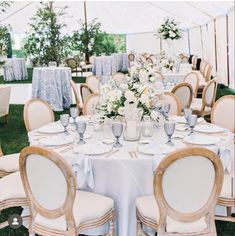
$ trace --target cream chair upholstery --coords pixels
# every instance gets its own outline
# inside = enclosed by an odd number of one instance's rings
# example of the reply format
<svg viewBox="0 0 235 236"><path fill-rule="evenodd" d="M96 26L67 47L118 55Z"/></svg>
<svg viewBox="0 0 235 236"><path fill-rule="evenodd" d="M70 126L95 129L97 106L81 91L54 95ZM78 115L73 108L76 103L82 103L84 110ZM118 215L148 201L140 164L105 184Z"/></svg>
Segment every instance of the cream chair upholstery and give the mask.
<svg viewBox="0 0 235 236"><path fill-rule="evenodd" d="M100 83L99 79L95 76L93 75L89 75L91 76L86 77L86 83L92 91L92 92L96 93L94 92L99 92Z"/></svg>
<svg viewBox="0 0 235 236"><path fill-rule="evenodd" d="M94 94L89 95L86 99L83 106L83 115L93 115L94 113L95 106L99 103L100 99L100 95L98 93L94 93Z"/></svg>
<svg viewBox="0 0 235 236"><path fill-rule="evenodd" d="M80 83L80 94L81 96L83 106L84 104L84 103L87 97L93 93L93 92L90 87L86 84L82 83L81 85Z"/></svg>
<svg viewBox="0 0 235 236"><path fill-rule="evenodd" d="M177 116L181 114L181 106L179 100L177 96L171 93L168 92L163 95L164 101L164 103L169 103L170 105L170 110L168 115L171 116L177 115Z"/></svg>
<svg viewBox="0 0 235 236"><path fill-rule="evenodd" d="M214 104L216 95L217 87L217 82L215 78L207 83L203 90L202 97L202 99L200 99L194 98L190 108L193 110L193 113L203 117L206 115L209 115L211 112L212 107Z"/></svg>
<svg viewBox="0 0 235 236"><path fill-rule="evenodd" d="M11 91L11 87L9 86L1 86L0 89L0 117L4 117L5 119L6 124L8 120L9 108L10 97Z"/></svg>
<svg viewBox="0 0 235 236"><path fill-rule="evenodd" d="M79 109L82 108L82 104L80 100L80 97L78 89L76 83L72 80L70 80L71 87L75 98L77 108Z"/></svg>
<svg viewBox="0 0 235 236"><path fill-rule="evenodd" d="M31 212L29 228L29 234L50 235L77 235L87 229L99 227L109 222L110 226L109 234L110 236L114 235L114 219L115 215L114 208L114 203L113 199L89 192L81 191L76 191L76 181L71 168L65 160L58 154L48 149L33 146L22 149L20 156L20 172L22 181L26 194L29 203L29 207Z"/></svg>
<svg viewBox="0 0 235 236"><path fill-rule="evenodd" d="M153 228L157 232L158 236L176 235L180 236L201 235L216 235L214 215L214 210L222 187L223 179L223 168L219 157L213 152L204 148L183 148L170 154L162 160L157 169L154 176L154 196L144 196L136 199L137 219L137 235L141 235L143 225Z"/></svg>
<svg viewBox="0 0 235 236"><path fill-rule="evenodd" d="M197 93L199 84L199 78L198 74L194 72L191 72L187 74L184 79L184 82L190 84L192 86L194 97L197 97Z"/></svg>
<svg viewBox="0 0 235 236"><path fill-rule="evenodd" d="M235 96L233 95L226 95L217 100L215 104L213 105L211 113L211 121L212 123L223 127L229 130L234 133L235 133Z"/></svg>
<svg viewBox="0 0 235 236"><path fill-rule="evenodd" d="M188 83L184 82L177 85L173 88L171 92L177 96L180 102L181 107L182 111L184 108L189 108L191 104L193 96L193 91L192 86Z"/></svg>
<svg viewBox="0 0 235 236"><path fill-rule="evenodd" d="M0 178L12 173L19 171L19 153L14 153L16 154L5 155L0 157Z"/></svg>
<svg viewBox="0 0 235 236"><path fill-rule="evenodd" d="M205 60L201 60L200 67L200 72L203 74L207 64L208 64Z"/></svg>
<svg viewBox="0 0 235 236"><path fill-rule="evenodd" d="M30 100L25 104L24 109L24 120L25 126L28 132L36 129L40 127L49 123L54 122L54 114L52 109L48 103L40 99L35 98Z"/></svg>
<svg viewBox="0 0 235 236"><path fill-rule="evenodd" d="M14 173L13 173L6 176L0 179L0 212L5 209L13 207L19 207L27 206L28 204L23 186L21 180L19 171ZM0 229L5 227L8 226L8 221L0 223ZM23 220L29 219L28 218L28 217L24 217Z"/></svg>
<svg viewBox="0 0 235 236"><path fill-rule="evenodd" d="M116 72L118 73L113 74L112 78L115 82L115 83L118 88L121 84L125 83L124 79L125 81L125 74L120 72Z"/></svg>
<svg viewBox="0 0 235 236"><path fill-rule="evenodd" d="M210 81L211 77L211 74L213 66L212 65L208 63L205 68L203 75L206 81L206 82Z"/></svg>
<svg viewBox="0 0 235 236"><path fill-rule="evenodd" d="M192 69L196 70L197 58L199 57L196 55L195 54L192 58Z"/></svg>

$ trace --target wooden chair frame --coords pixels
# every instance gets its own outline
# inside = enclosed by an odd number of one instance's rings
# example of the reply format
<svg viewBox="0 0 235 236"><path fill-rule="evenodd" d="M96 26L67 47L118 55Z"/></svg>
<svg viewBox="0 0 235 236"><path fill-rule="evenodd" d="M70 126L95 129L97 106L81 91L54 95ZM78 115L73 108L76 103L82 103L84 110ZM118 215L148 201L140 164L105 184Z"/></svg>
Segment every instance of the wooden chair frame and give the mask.
<svg viewBox="0 0 235 236"><path fill-rule="evenodd" d="M161 80L164 81L165 79L161 72L155 71L154 73L158 75L159 75Z"/></svg>
<svg viewBox="0 0 235 236"><path fill-rule="evenodd" d="M131 52L128 56L129 63L130 62L136 61L135 60L135 55L132 53Z"/></svg>
<svg viewBox="0 0 235 236"><path fill-rule="evenodd" d="M177 115L180 116L181 114L181 109L182 111L181 106L181 105L179 100L177 96L174 94L170 92L165 92L163 96L164 99L164 95L170 96L173 97L177 104Z"/></svg>
<svg viewBox="0 0 235 236"><path fill-rule="evenodd" d="M189 83L183 82L178 84L172 89L171 93L175 94L175 93L179 88L184 87L188 87L190 91L190 95L189 100L185 108L189 108L191 105L193 97L193 91L192 87ZM181 105L181 109L183 109L182 107Z"/></svg>
<svg viewBox="0 0 235 236"><path fill-rule="evenodd" d="M83 107L83 111L82 109L83 115L85 115L87 114L87 104L90 99L97 96L101 96L100 95L99 93L95 93L88 95L88 96L84 102Z"/></svg>
<svg viewBox="0 0 235 236"><path fill-rule="evenodd" d="M211 77L211 72L213 68L213 66L212 65L208 63L209 64L205 65L209 67L205 75L204 72L205 74L205 69L203 74L205 78L205 79L207 82L210 81ZM206 67L205 68L206 70Z"/></svg>
<svg viewBox="0 0 235 236"><path fill-rule="evenodd" d="M114 228L115 212L113 208L103 216L98 218L94 220L83 222L76 228L75 220L73 214L73 204L75 199L76 193L76 180L71 168L65 160L60 155L53 151L48 149L34 146L30 146L32 147L27 147L22 150L20 156L20 171L21 177L26 193L27 198L29 203L30 214L29 227L29 233L31 234L36 233L42 235L52 236L59 235L73 236L77 235L82 231L87 229L94 228L101 226L106 223L110 221L110 235L113 236L115 235L115 226ZM41 155L46 158L53 162L61 171L66 179L67 185L67 194L66 199L62 207L54 210L49 210L40 205L33 195L28 181L26 170L26 163L27 157L31 154L36 154ZM64 215L66 219L68 229L67 231L57 230L49 228L36 224L34 221L37 213L45 217L50 219L57 218Z"/></svg>
<svg viewBox="0 0 235 236"><path fill-rule="evenodd" d="M27 131L32 131L32 128L29 123L28 114L28 107L29 107L31 103L36 102L40 102L46 106L47 106L47 107L50 112L51 118L51 122L54 122L55 119L53 110L51 106L45 101L38 98L33 98L26 102L26 105L25 103L23 114L25 126Z"/></svg>
<svg viewBox="0 0 235 236"><path fill-rule="evenodd" d="M83 83L81 84L80 85L80 92L82 100L83 105L84 105L84 101L85 103L83 96L83 91L82 93L83 88L87 88L92 95L93 93L93 92L89 86L87 84Z"/></svg>
<svg viewBox="0 0 235 236"><path fill-rule="evenodd" d="M205 148L183 148L173 152L163 159L159 165L155 173L154 178L153 185L154 191L154 195L158 205L160 215L159 222L154 221L141 215L137 209L137 235L148 235L142 232L142 227L143 224L154 229L158 232L158 236L174 236L201 236L216 235L215 221L214 214L215 206L221 190L223 182L223 176L224 174L222 164L219 157L213 152ZM215 180L212 192L205 205L195 212L191 213L182 213L175 210L170 207L165 199L163 192L162 185L162 179L163 175L168 167L174 162L180 159L184 158L189 156L202 156L207 158L213 163L215 170ZM166 219L168 215L173 219L177 221L188 223L193 222L200 219L204 216L206 217L207 228L204 232L182 233L170 233L166 232Z"/></svg>
<svg viewBox="0 0 235 236"><path fill-rule="evenodd" d="M192 69L195 70L196 70L197 58L199 57L196 55L195 54L192 58Z"/></svg>
<svg viewBox="0 0 235 236"><path fill-rule="evenodd" d="M76 103L76 107L80 110L82 107L79 95L79 93L76 83L72 80L70 80L70 83L72 90L73 91Z"/></svg>
<svg viewBox="0 0 235 236"><path fill-rule="evenodd" d="M194 89L193 93L194 96L196 99L199 85L199 77L197 73L195 72L191 72L187 74L184 78L184 83L186 79L189 75L194 74L195 75L197 79L195 91Z"/></svg>

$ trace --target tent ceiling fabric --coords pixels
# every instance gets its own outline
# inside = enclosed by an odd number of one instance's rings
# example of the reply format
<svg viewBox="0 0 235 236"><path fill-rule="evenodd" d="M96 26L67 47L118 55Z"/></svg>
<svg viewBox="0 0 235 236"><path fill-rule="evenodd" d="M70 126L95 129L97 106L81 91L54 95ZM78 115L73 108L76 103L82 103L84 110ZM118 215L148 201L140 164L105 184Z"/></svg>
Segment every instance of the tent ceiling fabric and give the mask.
<svg viewBox="0 0 235 236"><path fill-rule="evenodd" d="M102 29L109 33L122 33L127 34L145 32L151 32L158 27L162 20L168 16L176 19L180 24L182 28L189 28L207 23L215 17L226 14L230 8L234 7L233 1L206 2L208 1L199 2L187 1L183 2L157 1L118 1L120 2L114 1L87 1L87 13L88 21L90 21L94 18L97 18L102 24ZM5 24L10 24L12 28L12 32L18 34L23 34L30 29L28 25L29 20L35 13L40 2L23 1L25 2L13 2L7 12L0 15L0 23ZM67 17L62 19L67 25L64 33L70 33L73 31L78 29L78 19L84 19L84 10L82 1L59 1L54 3L54 7L59 7L68 6L67 13Z"/></svg>

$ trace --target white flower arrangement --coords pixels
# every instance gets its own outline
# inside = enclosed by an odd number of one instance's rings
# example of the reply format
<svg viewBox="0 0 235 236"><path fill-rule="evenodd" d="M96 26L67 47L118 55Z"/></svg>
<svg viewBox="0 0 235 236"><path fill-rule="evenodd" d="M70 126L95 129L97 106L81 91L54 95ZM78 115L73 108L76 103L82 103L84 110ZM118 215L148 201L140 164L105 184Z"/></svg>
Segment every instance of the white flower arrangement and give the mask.
<svg viewBox="0 0 235 236"><path fill-rule="evenodd" d="M160 28L157 29L156 35L160 38L166 40L168 39L173 40L177 40L181 38L182 36L182 30L178 27L178 23L173 19L169 18L167 18L163 24L161 24Z"/></svg>

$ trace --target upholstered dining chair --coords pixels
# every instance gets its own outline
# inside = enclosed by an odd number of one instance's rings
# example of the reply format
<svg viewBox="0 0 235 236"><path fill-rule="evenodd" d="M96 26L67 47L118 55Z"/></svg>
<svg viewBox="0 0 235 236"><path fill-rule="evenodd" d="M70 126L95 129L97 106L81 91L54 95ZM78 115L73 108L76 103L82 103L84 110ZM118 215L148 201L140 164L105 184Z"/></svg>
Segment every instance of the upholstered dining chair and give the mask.
<svg viewBox="0 0 235 236"><path fill-rule="evenodd" d="M0 89L0 117L4 117L5 121L6 124L8 122L9 106L10 101L11 87L9 86L1 86Z"/></svg>
<svg viewBox="0 0 235 236"><path fill-rule="evenodd" d="M87 84L84 83L80 84L80 93L82 101L82 106L83 106L86 99L89 95L93 93L92 89L87 85Z"/></svg>
<svg viewBox="0 0 235 236"><path fill-rule="evenodd" d="M96 76L92 75L88 76L86 78L86 83L92 91L93 93L94 91L94 93L99 91L100 82L98 78Z"/></svg>
<svg viewBox="0 0 235 236"><path fill-rule="evenodd" d="M181 59L180 57L181 63L188 63L188 57L184 55L182 55Z"/></svg>
<svg viewBox="0 0 235 236"><path fill-rule="evenodd" d="M208 82L211 78L211 74L213 67L210 63L207 63L206 67L205 68L203 73L203 77L204 77L206 82Z"/></svg>
<svg viewBox="0 0 235 236"><path fill-rule="evenodd" d="M115 234L114 221L115 215L113 199L93 193L84 191L76 190L76 181L72 169L63 157L51 150L34 146L23 148L20 155L20 173L23 185L29 204L30 211L29 232L31 234L48 235L67 235L72 236L79 235L83 230L99 227L107 223L110 224L109 235L113 236Z"/></svg>
<svg viewBox="0 0 235 236"><path fill-rule="evenodd" d="M216 235L215 221L214 217L216 204L222 187L223 179L223 168L219 157L213 152L205 148L198 148L184 148L173 152L163 159L155 172L153 185L154 195L140 197L136 199L137 221L137 236L142 230L143 225L150 227L156 231L158 236L176 235L181 236L211 235L212 236Z"/></svg>
<svg viewBox="0 0 235 236"><path fill-rule="evenodd" d="M70 58L66 60L66 62L67 66L71 68L71 72L74 73L76 73L76 77L78 72L81 72L82 75L82 70L79 66L76 59L74 58Z"/></svg>
<svg viewBox="0 0 235 236"><path fill-rule="evenodd" d="M235 96L233 95L226 95L215 101L217 102L213 105L211 113L211 122L214 124L218 125L227 129L234 133L235 133Z"/></svg>
<svg viewBox="0 0 235 236"><path fill-rule="evenodd" d="M167 93L164 93L163 98L164 98L164 102L170 104L170 110L168 114L170 115L168 116L175 116L173 115L179 116L181 113L181 107L180 102L178 98L175 94L169 92L165 92Z"/></svg>
<svg viewBox="0 0 235 236"><path fill-rule="evenodd" d="M100 99L100 94L96 93L94 93L88 96L87 97L83 105L83 115L93 115L94 113L95 106L99 103Z"/></svg>
<svg viewBox="0 0 235 236"><path fill-rule="evenodd" d="M1 146L0 147L0 178L4 177L4 176L8 175L17 171L19 171L19 153L12 154L6 155L4 155L2 151Z"/></svg>
<svg viewBox="0 0 235 236"><path fill-rule="evenodd" d="M197 55L193 55L192 60L192 69L195 70L196 70L197 58L199 57Z"/></svg>
<svg viewBox="0 0 235 236"><path fill-rule="evenodd" d="M0 179L0 212L5 209L11 208L14 207L23 207L28 206L28 202L26 196L21 180L19 170L18 172L12 173ZM9 225L7 221L0 223L0 229L1 229ZM26 220L30 217L26 216L21 218L23 219L21 220Z"/></svg>
<svg viewBox="0 0 235 236"><path fill-rule="evenodd" d="M215 79L213 79L208 82L207 83L204 88L202 94L202 98L194 98L190 108L193 110L193 113L203 117L206 115L210 115L211 114L211 110L214 104L216 95L217 87L217 80Z"/></svg>
<svg viewBox="0 0 235 236"><path fill-rule="evenodd" d="M70 80L71 87L75 98L77 108L80 108L78 109L82 108L82 104L80 100L80 97L78 89L76 83L72 80Z"/></svg>
<svg viewBox="0 0 235 236"><path fill-rule="evenodd" d="M31 99L25 104L23 113L25 126L28 132L36 129L41 127L42 126L52 122L54 122L54 114L52 109L50 105L46 102L42 100L37 98L32 98L34 99Z"/></svg>
<svg viewBox="0 0 235 236"><path fill-rule="evenodd" d="M135 60L135 55L132 53L131 52L128 56L129 63L130 62L136 61Z"/></svg>
<svg viewBox="0 0 235 236"><path fill-rule="evenodd" d="M116 72L118 73L114 73L112 76L112 78L115 82L116 86L118 86L118 87L122 84L124 83L125 75L125 74L121 72Z"/></svg>
<svg viewBox="0 0 235 236"><path fill-rule="evenodd" d="M191 104L193 96L193 90L192 86L189 83L183 82L181 83L180 83L173 88L171 92L177 96L180 102L181 107L182 111L184 108L189 108Z"/></svg>
<svg viewBox="0 0 235 236"><path fill-rule="evenodd" d="M193 90L194 97L197 97L197 93L199 84L199 78L198 74L194 72L191 72L189 73L185 76L184 81L185 82L191 85Z"/></svg>
<svg viewBox="0 0 235 236"><path fill-rule="evenodd" d="M209 63L205 60L203 59L202 58L200 65L200 72L203 74L207 64Z"/></svg>

